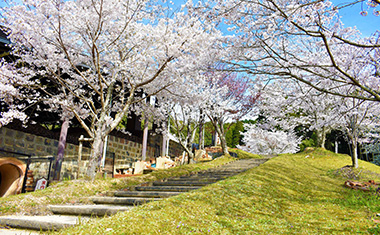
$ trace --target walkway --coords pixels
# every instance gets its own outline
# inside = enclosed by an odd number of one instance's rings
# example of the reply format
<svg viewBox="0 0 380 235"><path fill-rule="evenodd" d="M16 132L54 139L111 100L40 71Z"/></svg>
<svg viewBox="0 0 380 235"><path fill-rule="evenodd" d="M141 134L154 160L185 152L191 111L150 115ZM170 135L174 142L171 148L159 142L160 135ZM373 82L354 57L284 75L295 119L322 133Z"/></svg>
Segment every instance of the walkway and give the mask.
<svg viewBox="0 0 380 235"><path fill-rule="evenodd" d="M135 206L152 201L162 200L166 198L190 191L198 189L206 185L211 184L258 166L269 159L243 159L215 168L193 174L189 176L183 176L176 178L171 178L161 181L152 182L147 185L141 185L121 191L110 192L105 196L98 196L90 198L96 204L86 205L50 205L49 208L55 215L51 216L4 216L0 217L0 225L6 225L7 227L32 230L58 230L70 226L74 226L87 221L95 216L97 217L115 214L119 211L127 211ZM0 229L0 234L26 234L30 234L30 230L23 233L19 230L14 230Z"/></svg>

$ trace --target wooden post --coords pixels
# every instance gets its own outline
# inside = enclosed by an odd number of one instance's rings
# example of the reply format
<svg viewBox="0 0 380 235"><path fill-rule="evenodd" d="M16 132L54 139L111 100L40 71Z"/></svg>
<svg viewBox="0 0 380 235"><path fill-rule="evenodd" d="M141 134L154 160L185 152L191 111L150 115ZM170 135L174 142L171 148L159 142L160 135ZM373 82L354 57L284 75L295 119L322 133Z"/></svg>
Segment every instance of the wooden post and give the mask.
<svg viewBox="0 0 380 235"><path fill-rule="evenodd" d="M66 117L63 122L61 129L59 142L58 149L57 158L56 156L54 171L53 176L53 180L60 180L60 175L62 163L64 156L64 149L65 151L67 133L69 126L69 119L70 118Z"/></svg>
<svg viewBox="0 0 380 235"><path fill-rule="evenodd" d="M82 158L83 142L85 141L89 141L87 142L93 141L93 138L84 138L84 137L82 134L79 139L78 157L78 169L77 176L79 179L80 172L80 168L82 164Z"/></svg>
<svg viewBox="0 0 380 235"><path fill-rule="evenodd" d="M199 149L204 149L204 116L203 111L204 110L200 109L200 113L199 128Z"/></svg>
<svg viewBox="0 0 380 235"><path fill-rule="evenodd" d="M165 130L162 135L162 143L161 156L166 156L166 150L167 138L167 134Z"/></svg>
<svg viewBox="0 0 380 235"><path fill-rule="evenodd" d="M168 124L167 133L167 137L166 142L167 140L166 145L165 156L169 156L169 152L170 136L170 115L168 118Z"/></svg>
<svg viewBox="0 0 380 235"><path fill-rule="evenodd" d="M78 161L78 167L77 178L79 178L80 174L80 170L82 157L82 153L83 145L84 137L82 134L79 139L79 145L78 154L78 158L77 163Z"/></svg>
<svg viewBox="0 0 380 235"><path fill-rule="evenodd" d="M144 124L143 138L142 149L142 160L145 161L146 159L147 146L148 132L148 121L149 120L145 119Z"/></svg>

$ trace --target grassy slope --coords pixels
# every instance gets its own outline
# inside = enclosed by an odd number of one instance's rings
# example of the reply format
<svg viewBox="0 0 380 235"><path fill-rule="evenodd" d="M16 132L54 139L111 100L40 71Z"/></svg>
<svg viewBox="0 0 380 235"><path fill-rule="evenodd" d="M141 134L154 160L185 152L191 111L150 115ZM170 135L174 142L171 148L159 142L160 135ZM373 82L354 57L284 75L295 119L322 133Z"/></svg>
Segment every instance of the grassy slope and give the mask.
<svg viewBox="0 0 380 235"><path fill-rule="evenodd" d="M48 204L81 203L90 203L87 197L102 193L109 191L116 190L143 183L165 178L189 174L189 173L203 170L221 165L234 160L232 157L222 157L213 161L202 163L182 166L166 170L160 170L149 174L119 179L100 179L92 181L78 180L60 182L44 190L23 194L0 198L0 215L18 214L35 215L41 215L49 213L47 209Z"/></svg>
<svg viewBox="0 0 380 235"><path fill-rule="evenodd" d="M338 155L322 150L318 150L292 155L281 155L252 170L193 192L137 207L129 212L121 213L111 217L98 220L89 224L61 231L62 234L207 234L348 234L367 233L369 228L375 226L371 218L376 212L380 212L379 202L375 200L370 201L361 199L375 198L372 193L363 193L342 187L345 179L332 173L337 169L350 164L350 158L344 155ZM368 163L360 162L362 170L369 170L380 173L380 168ZM373 179L379 181L379 177L368 176Z"/></svg>
<svg viewBox="0 0 380 235"><path fill-rule="evenodd" d="M252 154L236 148L230 148L229 151L230 152L236 153L240 159L256 158L260 158L262 157L256 154Z"/></svg>

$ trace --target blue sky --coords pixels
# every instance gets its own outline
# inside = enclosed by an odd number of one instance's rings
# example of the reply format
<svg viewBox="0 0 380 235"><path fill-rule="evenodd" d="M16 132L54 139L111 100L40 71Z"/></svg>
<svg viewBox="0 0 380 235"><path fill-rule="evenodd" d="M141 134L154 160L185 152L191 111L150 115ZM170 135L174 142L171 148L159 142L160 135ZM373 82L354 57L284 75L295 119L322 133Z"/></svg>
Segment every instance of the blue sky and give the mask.
<svg viewBox="0 0 380 235"><path fill-rule="evenodd" d="M368 8L366 3L361 4L357 4L353 6L343 8L339 12L342 21L347 27L351 27L356 26L361 32L363 36L369 36L377 30L380 30L380 16L374 16L373 12L373 8L368 9L368 15L364 16L360 15L363 6L364 11ZM334 5L338 5L348 3L353 1L351 0L332 0ZM378 6L376 10L380 10L380 6Z"/></svg>
<svg viewBox="0 0 380 235"><path fill-rule="evenodd" d="M356 26L364 37L369 36L375 32L376 30L380 30L380 16L374 16L372 12L373 12L373 8L368 10L368 15L364 16L360 15L362 8L367 9L366 3L361 4L356 4L352 6L341 9L339 13L342 21L346 27L352 27ZM353 2L356 0L331 0L335 6L339 6L343 4L344 5L351 2ZM172 0L177 6L181 5L181 4L186 1L182 0ZM380 10L380 6L378 6L376 10ZM197 0L193 0L194 3Z"/></svg>
<svg viewBox="0 0 380 235"><path fill-rule="evenodd" d="M367 16L361 16L360 13L362 10L362 4L356 4L356 5L342 9L341 8L340 13L341 19L346 26L351 27L355 26L361 31L363 36L368 36L375 32L376 30L380 30L380 16L375 17L372 13L373 9L369 9ZM336 5L348 3L354 0L331 0ZM176 5L180 5L185 0L172 0ZM0 7L5 6L4 0L0 0ZM363 6L366 10L367 6L364 2ZM376 10L380 10L380 6L378 6Z"/></svg>

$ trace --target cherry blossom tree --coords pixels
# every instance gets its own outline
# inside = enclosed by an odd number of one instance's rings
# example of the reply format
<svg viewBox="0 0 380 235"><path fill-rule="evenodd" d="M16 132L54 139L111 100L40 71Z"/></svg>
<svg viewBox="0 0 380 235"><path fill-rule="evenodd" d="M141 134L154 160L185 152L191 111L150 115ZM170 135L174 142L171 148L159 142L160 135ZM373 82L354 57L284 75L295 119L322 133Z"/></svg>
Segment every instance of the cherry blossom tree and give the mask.
<svg viewBox="0 0 380 235"><path fill-rule="evenodd" d="M189 159L193 159L194 155L192 151L192 145L194 142L197 130L198 130L199 124L198 119L199 121L199 112L196 112L197 107L194 107L194 104L183 104L174 106L171 113L171 117L172 123L171 130L175 135L181 145L189 156Z"/></svg>
<svg viewBox="0 0 380 235"><path fill-rule="evenodd" d="M377 117L377 120L376 120L378 124L376 125L367 133L366 134L362 144L363 149L365 154L372 153L373 155L373 159L372 163L377 164L375 165L380 165L380 155L379 157L380 149L380 117Z"/></svg>
<svg viewBox="0 0 380 235"><path fill-rule="evenodd" d="M358 144L365 140L367 134L377 127L380 123L378 118L380 114L379 110L380 106L377 102L370 102L352 98L342 98L341 104L336 110L336 112L340 112L342 117L340 120L341 122L340 128L345 132L349 139L351 143L352 149L352 166L356 168L358 167Z"/></svg>
<svg viewBox="0 0 380 235"><path fill-rule="evenodd" d="M361 5L361 9L360 14L363 16L367 16L369 11L370 13L372 10L372 14L376 16L380 16L379 6L380 2L379 0L356 0L354 1L350 1L339 4L336 6L335 7L336 9L340 9L348 7L352 7L354 5L359 4Z"/></svg>
<svg viewBox="0 0 380 235"><path fill-rule="evenodd" d="M227 1L216 1L205 3L199 3L197 8L193 9L194 14L204 14L204 21L211 22L221 22L228 26L230 31L236 34L225 40L230 49L230 57L226 57L224 62L230 64L232 69L253 75L257 78L274 79L294 79L302 82L319 91L339 96L350 97L380 102L379 51L379 33L374 33L370 38L362 38L359 32L353 28L345 28L341 22L338 15L339 9L329 1L315 0L301 1L291 0L287 1L273 0L264 1L256 0L243 1L239 0L229 0ZM351 92L342 94L338 88L343 86L352 87ZM355 69L347 70L347 63L355 65ZM334 81L334 86L327 85ZM348 51L355 51L355 53L345 53Z"/></svg>
<svg viewBox="0 0 380 235"><path fill-rule="evenodd" d="M303 84L296 85L292 82L285 83L274 82L266 87L266 90L262 92L261 99L257 105L261 112L266 118L266 122L261 126L268 130L276 130L276 128L292 131L298 125L302 125L309 126L309 130L313 130L318 134L319 146L324 147L325 136L329 130L338 129L342 130L347 136L352 146L352 165L358 168L358 143L361 143L366 138L368 131L372 130L379 125L379 102L368 101L347 97L339 97L320 92ZM340 89L342 94L349 93L344 89Z"/></svg>
<svg viewBox="0 0 380 235"><path fill-rule="evenodd" d="M158 103L159 108L154 110L155 120L170 120L170 129L164 122L158 123L161 127L161 131L165 134L167 132L173 135L189 156L189 160L193 158L192 145L196 139L196 134L199 129L202 117L201 109L204 108L204 104L207 96L204 92L204 84L207 84L207 80L204 79L203 71L198 71L198 74L195 73L190 75L189 74L183 75L183 79L187 81L188 85L183 89L178 89L178 87L171 87L164 92L168 92L172 95L159 98Z"/></svg>
<svg viewBox="0 0 380 235"><path fill-rule="evenodd" d="M282 130L293 130L298 126L302 126L306 127L311 131L315 131L317 134L318 147L325 147L326 135L340 124L341 114L335 110L340 106L340 99L334 96L320 92L300 82L287 80L287 81L278 80L266 86L266 88L262 93L261 99L258 106L262 115L266 117L266 122L273 127L280 126Z"/></svg>
<svg viewBox="0 0 380 235"><path fill-rule="evenodd" d="M19 86L32 86L33 82L29 81L23 77L13 69L12 65L4 61L0 61L0 95L1 105L2 109L0 115L0 127L6 125L14 119L18 119L22 121L26 120L26 114L22 110L25 106L24 104L20 104L14 97L20 99L24 98L23 94L18 90Z"/></svg>
<svg viewBox="0 0 380 235"><path fill-rule="evenodd" d="M286 79L299 81L307 85L320 92L347 98L379 102L380 98L379 53L379 34L374 32L373 36L366 38L362 38L358 30L344 27L339 18L339 9L329 1L312 0L308 1L286 1L270 0L266 1L252 0L247 1L235 0L228 1L217 1L205 3L199 3L197 8L193 9L194 14L204 14L204 21L215 22L221 22L228 26L230 31L237 34L228 38L225 43L229 46L230 56L224 58L224 62L230 64L230 69L250 74L254 79L261 80ZM377 1L368 1L375 4Z"/></svg>
<svg viewBox="0 0 380 235"><path fill-rule="evenodd" d="M272 131L261 128L256 125L246 124L245 127L246 132L242 132L244 145L237 147L243 150L249 152L256 154L275 155L285 153L296 153L299 149L299 145L301 142L301 138L296 136L292 131L288 132L277 130Z"/></svg>
<svg viewBox="0 0 380 235"><path fill-rule="evenodd" d="M227 144L225 137L225 132L224 125L228 120L232 121L236 121L251 113L255 109L255 104L260 95L260 94L254 87L254 85L248 77L244 76L238 76L237 74L215 70L215 71L204 74L209 79L202 90L202 94L204 94L204 109L205 113L213 125L220 139L223 152L223 154L229 154Z"/></svg>
<svg viewBox="0 0 380 235"><path fill-rule="evenodd" d="M12 53L20 59L13 65L13 73L20 74L21 82L27 85L29 76L46 79L46 84L35 78L33 87L39 90L27 98L29 102L42 102L49 105L51 111L68 110L72 113L93 140L91 153L87 175L93 179L99 167L105 138L131 110L132 105L145 99L140 96L143 91L147 96L158 95L173 86L183 87L186 83L179 75L189 74L202 68L216 47L215 40L220 37L213 24L203 25L198 18L183 12L175 12L154 1L122 1L106 0L96 1L88 0L66 1L25 0L22 4L2 9L2 21L12 42ZM23 77L25 67L31 75ZM41 95L48 98L38 100ZM20 69L21 62L24 66Z"/></svg>
<svg viewBox="0 0 380 235"><path fill-rule="evenodd" d="M207 116L216 130L221 141L221 144L224 154L229 154L225 137L225 122L229 120L238 120L244 117L254 109L254 105L258 97L253 85L247 77L240 77L235 74L217 71L218 69L212 70L214 63L207 64L208 72L201 71L195 76L184 75L184 79L190 83L186 90L176 91L171 89L172 98L166 99L160 101L161 110L170 113L172 122L172 130L182 146L191 158L193 154L191 150L191 146L195 139L196 131L200 129L202 119L204 119L203 115ZM222 54L224 50L220 50Z"/></svg>

